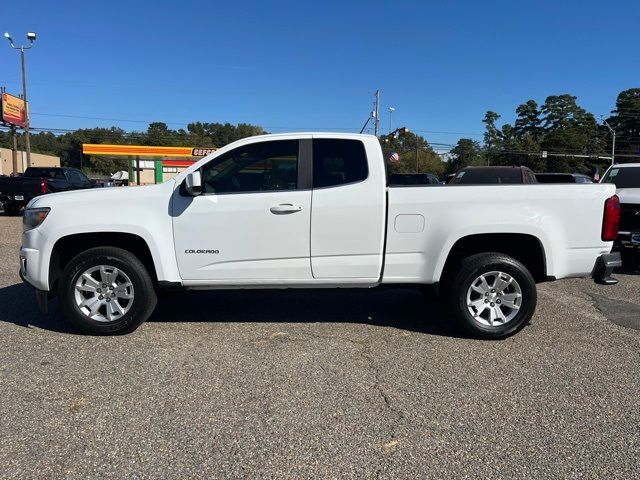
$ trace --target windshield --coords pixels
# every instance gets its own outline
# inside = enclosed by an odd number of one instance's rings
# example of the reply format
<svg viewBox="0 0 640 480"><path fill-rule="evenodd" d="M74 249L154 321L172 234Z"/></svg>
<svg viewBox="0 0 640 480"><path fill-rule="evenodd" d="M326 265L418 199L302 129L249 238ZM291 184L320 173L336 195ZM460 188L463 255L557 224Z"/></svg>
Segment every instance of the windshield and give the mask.
<svg viewBox="0 0 640 480"><path fill-rule="evenodd" d="M34 167L30 167L25 170L23 177L42 177L52 179L65 179L65 176L63 170L58 168Z"/></svg>
<svg viewBox="0 0 640 480"><path fill-rule="evenodd" d="M618 189L627 188L640 188L640 167L626 167L620 168L614 167L609 170L602 179L601 183L614 183Z"/></svg>

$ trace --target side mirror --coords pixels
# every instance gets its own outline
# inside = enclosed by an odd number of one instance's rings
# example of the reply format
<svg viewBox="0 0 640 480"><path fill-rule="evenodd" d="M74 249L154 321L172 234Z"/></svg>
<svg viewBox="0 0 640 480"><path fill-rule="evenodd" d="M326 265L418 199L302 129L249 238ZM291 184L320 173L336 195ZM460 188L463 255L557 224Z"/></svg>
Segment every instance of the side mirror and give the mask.
<svg viewBox="0 0 640 480"><path fill-rule="evenodd" d="M202 192L202 186L201 175L200 171L195 171L190 173L186 176L184 186L185 184L185 190L188 195L193 196L199 196Z"/></svg>

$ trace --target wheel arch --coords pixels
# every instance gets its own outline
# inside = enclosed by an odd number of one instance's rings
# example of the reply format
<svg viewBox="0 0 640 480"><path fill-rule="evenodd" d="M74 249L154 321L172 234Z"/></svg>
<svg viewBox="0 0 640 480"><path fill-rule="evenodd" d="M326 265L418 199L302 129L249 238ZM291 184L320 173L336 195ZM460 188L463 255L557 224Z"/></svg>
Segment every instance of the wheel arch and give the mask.
<svg viewBox="0 0 640 480"><path fill-rule="evenodd" d="M480 233L467 235L456 240L448 251L440 272L440 283L445 282L456 265L463 259L475 254L492 252L505 254L516 259L529 270L536 282L542 282L548 280L548 261L547 254L541 239L534 235L525 233Z"/></svg>
<svg viewBox="0 0 640 480"><path fill-rule="evenodd" d="M51 291L56 291L58 279L67 264L77 255L89 249L96 247L117 247L132 253L143 263L156 286L158 282L158 274L155 261L150 247L146 240L140 236L132 233L106 231L102 232L79 233L66 235L58 239L53 246L49 264L48 281Z"/></svg>

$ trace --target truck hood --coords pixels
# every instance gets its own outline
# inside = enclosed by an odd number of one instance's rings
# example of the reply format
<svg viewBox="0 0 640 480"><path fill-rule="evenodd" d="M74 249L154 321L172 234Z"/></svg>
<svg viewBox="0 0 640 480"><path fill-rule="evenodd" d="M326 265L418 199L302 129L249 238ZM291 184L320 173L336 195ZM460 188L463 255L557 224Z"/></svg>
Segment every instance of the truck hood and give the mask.
<svg viewBox="0 0 640 480"><path fill-rule="evenodd" d="M54 208L58 206L65 207L81 204L84 206L90 206L94 204L97 206L104 206L106 202L120 205L140 199L152 197L162 194L165 190L168 192L173 190L175 181L171 179L164 183L156 185L133 187L116 187L98 188L55 193L38 196L30 201L26 208L47 207Z"/></svg>
<svg viewBox="0 0 640 480"><path fill-rule="evenodd" d="M620 199L620 203L629 203L640 204L640 188L625 188L617 190L617 194Z"/></svg>

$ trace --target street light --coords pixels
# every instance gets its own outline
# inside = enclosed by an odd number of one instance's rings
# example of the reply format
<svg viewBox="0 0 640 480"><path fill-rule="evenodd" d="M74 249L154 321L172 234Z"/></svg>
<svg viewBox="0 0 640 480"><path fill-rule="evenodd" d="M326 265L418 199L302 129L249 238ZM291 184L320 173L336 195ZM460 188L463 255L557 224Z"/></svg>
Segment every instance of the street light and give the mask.
<svg viewBox="0 0 640 480"><path fill-rule="evenodd" d="M25 104L25 123L24 127L25 137L25 148L27 156L27 167L31 167L31 160L30 141L29 130L30 122L28 112L28 110L25 65L25 50L31 49L36 38L36 32L27 32L27 38L29 41L28 45L15 46L11 36L7 31L3 34L9 42L12 48L20 50L21 58L22 83L23 91L23 100Z"/></svg>
<svg viewBox="0 0 640 480"><path fill-rule="evenodd" d="M389 107L389 132L393 131L392 130L392 115L395 110L395 108L393 107Z"/></svg>
<svg viewBox="0 0 640 480"><path fill-rule="evenodd" d="M612 146L611 163L612 167L614 164L615 152L616 134L615 130L611 127L605 119L601 115L601 118L603 123L609 130L612 134Z"/></svg>

